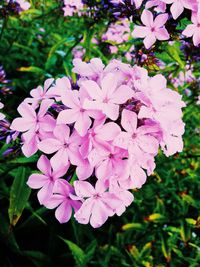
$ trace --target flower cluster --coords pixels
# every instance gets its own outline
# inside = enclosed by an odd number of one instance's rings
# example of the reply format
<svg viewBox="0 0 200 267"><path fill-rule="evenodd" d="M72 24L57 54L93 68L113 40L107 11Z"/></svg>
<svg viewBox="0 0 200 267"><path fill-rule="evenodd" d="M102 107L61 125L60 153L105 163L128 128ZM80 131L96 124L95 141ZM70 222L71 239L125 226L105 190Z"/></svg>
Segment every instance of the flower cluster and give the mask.
<svg viewBox="0 0 200 267"><path fill-rule="evenodd" d="M170 36L168 32L165 27L166 21L172 16L173 20L177 20L183 12L185 8L191 11L191 20L193 24L189 24L181 34L187 37L193 37L193 42L196 47L200 44L200 7L197 0L149 0L146 4L141 16L141 20L144 26L140 26L136 25L133 32L133 37L140 38L144 38L144 46L148 49L158 40L169 40ZM154 18L152 12L147 9L154 7L156 13L160 13ZM171 14L165 13L167 9L167 4L171 4L170 10Z"/></svg>
<svg viewBox="0 0 200 267"><path fill-rule="evenodd" d="M107 41L112 43L112 46L110 47L111 53L116 53L118 50L117 46L118 44L122 44L127 41L128 41L130 34L130 21L126 19L119 21L116 23L111 24L108 29L107 32L102 35L102 39L103 41Z"/></svg>
<svg viewBox="0 0 200 267"><path fill-rule="evenodd" d="M83 4L81 0L64 0L64 5L63 9L64 13L64 16L72 16L76 13L79 13L83 8Z"/></svg>
<svg viewBox="0 0 200 267"><path fill-rule="evenodd" d="M22 132L23 152L28 158L39 150L44 153L40 158L37 165L40 173L34 173L29 177L28 184L31 188L39 189L38 198L40 203L50 209L56 208L55 217L62 223L67 222L74 210L74 216L79 223L86 224L90 223L94 227L99 227L113 214L121 215L133 200L133 196L129 190L135 188L141 188L155 168L155 158L160 146L167 157L183 150L182 136L184 132L184 124L182 120L182 109L185 105L178 93L168 88L164 76L159 74L150 78L146 69L136 66L132 66L113 59L106 67L99 58L94 58L88 64L80 59L75 59L73 71L79 78L76 85L72 84L67 77L60 78L56 80L50 79L46 80L44 87L39 86L31 91L31 97L24 100L17 109L21 117L14 119L10 129Z"/></svg>

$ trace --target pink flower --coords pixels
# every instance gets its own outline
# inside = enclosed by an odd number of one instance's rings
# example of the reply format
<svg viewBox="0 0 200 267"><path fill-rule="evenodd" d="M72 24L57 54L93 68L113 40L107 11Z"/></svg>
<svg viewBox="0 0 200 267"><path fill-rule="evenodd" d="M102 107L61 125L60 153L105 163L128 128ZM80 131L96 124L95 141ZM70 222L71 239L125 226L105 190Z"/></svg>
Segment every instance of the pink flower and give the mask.
<svg viewBox="0 0 200 267"><path fill-rule="evenodd" d="M140 38L145 38L144 40L144 44L147 49L149 49L156 41L156 39L161 40L167 40L169 39L169 35L164 25L166 22L168 18L168 14L161 14L156 17L154 21L153 16L153 15L150 11L146 10L145 9L142 13L141 19L143 23L146 26L135 26L135 28L133 32L133 37Z"/></svg>
<svg viewBox="0 0 200 267"><path fill-rule="evenodd" d="M47 201L44 204L47 208L52 209L56 208L55 215L56 219L61 223L65 223L68 222L71 217L73 208L75 212L78 211L81 206L81 202L75 199L74 198L73 193L74 195L74 190L72 186L65 180L63 179L57 179L54 185L53 192L53 196Z"/></svg>
<svg viewBox="0 0 200 267"><path fill-rule="evenodd" d="M78 147L79 143L77 141L77 136L74 132L74 134L70 136L70 128L66 125L57 125L54 130L53 132L54 136L54 138L47 138L43 140L38 144L38 148L45 153L48 154L56 153L51 159L51 163L54 168L57 169L63 166L67 166L69 165L69 161L73 164L77 163L78 157L77 155L78 151Z"/></svg>
<svg viewBox="0 0 200 267"><path fill-rule="evenodd" d="M110 147L108 143L108 141L112 141L120 131L120 127L115 123L111 122L104 124L103 123L105 120L104 120L100 122L95 121L93 128L92 128L88 130L88 134L83 138L82 144L80 148L80 152L83 158L87 158L93 147L98 148L104 149L108 149Z"/></svg>
<svg viewBox="0 0 200 267"><path fill-rule="evenodd" d="M176 19L181 15L184 10L184 8L191 9L189 10L194 10L196 6L196 0L161 0L165 3L168 4L172 4L171 8L170 9L171 12L174 19Z"/></svg>
<svg viewBox="0 0 200 267"><path fill-rule="evenodd" d="M86 224L91 223L92 227L97 228L104 224L106 220L107 220L109 216L113 216L116 211L117 207L119 207L122 203L120 199L113 193L107 192L104 183L97 181L97 182L94 189L91 184L85 181L75 181L74 184L75 191L77 196L81 198L86 198L81 207L74 215L76 219L79 223Z"/></svg>
<svg viewBox="0 0 200 267"><path fill-rule="evenodd" d="M123 104L124 103L133 96L133 90L127 86L125 85L118 86L118 81L114 75L114 74L110 73L105 76L101 81L101 87L95 82L91 80L85 81L84 81L80 84L85 88L89 95L93 100L86 99L84 103L84 107L85 109L94 110L99 110L109 118L113 120L117 119L119 115L119 104Z"/></svg>
<svg viewBox="0 0 200 267"><path fill-rule="evenodd" d="M104 65L101 60L102 59L96 58L91 59L89 63L83 62L81 59L77 58L73 60L73 63L74 67L72 71L82 76L82 77L86 77L94 79L97 79L100 75L102 72L104 68Z"/></svg>
<svg viewBox="0 0 200 267"><path fill-rule="evenodd" d="M47 100L43 100L40 106L38 113L36 113L33 107L27 103L26 102L22 102L18 108L18 111L22 117L14 119L10 127L13 130L20 132L24 132L23 137L23 141L25 142L25 146L23 150L23 151L26 156L30 156L34 154L37 150L37 145L39 141L39 136L41 135L45 136L44 135L49 133L52 132L55 126L55 121L52 116L51 116L47 114L46 113L48 109L52 104L54 100L50 100L46 99Z"/></svg>
<svg viewBox="0 0 200 267"><path fill-rule="evenodd" d="M195 46L198 46L200 43L200 11L195 15L193 15L191 19L193 23L194 24L189 24L186 28L182 33L184 35L188 37L192 37L193 35L193 42Z"/></svg>
<svg viewBox="0 0 200 267"><path fill-rule="evenodd" d="M137 114L134 112L124 109L122 112L122 118L121 123L122 127L127 131L125 132L121 132L115 139L114 144L124 149L128 149L129 153L134 154L136 154L136 152L140 151L156 155L158 152L159 143L156 138L151 135L151 128L148 126L144 126L146 125L137 128L138 120Z"/></svg>
<svg viewBox="0 0 200 267"><path fill-rule="evenodd" d="M60 124L68 124L75 123L74 127L81 136L85 136L87 132L92 123L90 117L98 117L99 112L95 113L85 109L83 104L86 97L84 93L84 90L79 91L75 90L67 90L64 92L62 92L61 98L66 107L70 109L66 109L60 112L57 119L57 123Z"/></svg>
<svg viewBox="0 0 200 267"><path fill-rule="evenodd" d="M95 167L95 173L98 179L104 179L111 174L118 174L122 172L126 167L127 161L123 159L128 156L127 155L127 151L124 150L114 146L110 145L110 146L107 150L98 148L94 148L90 153L88 157L90 164Z"/></svg>
<svg viewBox="0 0 200 267"><path fill-rule="evenodd" d="M67 170L67 168L63 166L59 170L55 171L54 168L52 171L52 166L50 162L46 156L42 155L39 159L37 163L37 165L38 169L43 173L41 174L35 173L30 176L27 182L27 183L30 188L36 189L40 189L38 192L38 199L41 205L42 204L43 204L50 199L53 193L53 188L56 180L66 174Z"/></svg>
<svg viewBox="0 0 200 267"><path fill-rule="evenodd" d="M0 112L0 120L3 120L5 117L5 115ZM0 101L0 108L1 110L4 106Z"/></svg>
<svg viewBox="0 0 200 267"><path fill-rule="evenodd" d="M30 8L31 4L28 2L24 0L17 0L16 2L19 4L22 10L28 10Z"/></svg>

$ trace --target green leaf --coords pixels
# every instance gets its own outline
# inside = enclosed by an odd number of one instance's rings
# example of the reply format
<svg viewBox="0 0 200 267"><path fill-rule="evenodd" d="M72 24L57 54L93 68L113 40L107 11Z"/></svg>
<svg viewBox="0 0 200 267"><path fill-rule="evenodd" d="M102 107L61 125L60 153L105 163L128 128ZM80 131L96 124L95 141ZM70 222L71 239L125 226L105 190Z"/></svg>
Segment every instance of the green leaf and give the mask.
<svg viewBox="0 0 200 267"><path fill-rule="evenodd" d="M31 190L26 184L27 179L30 173L29 169L27 169L24 167L20 167L10 172L11 175L14 175L15 178L11 187L10 196L10 202L8 211L10 222L11 225L15 226L21 216L24 209L30 196Z"/></svg>
<svg viewBox="0 0 200 267"><path fill-rule="evenodd" d="M139 223L129 223L122 226L122 228L123 231L132 230L130 229L142 230L143 228L143 224Z"/></svg>
<svg viewBox="0 0 200 267"><path fill-rule="evenodd" d="M62 240L66 243L71 251L73 256L76 263L76 266L78 267L82 267L86 266L86 259L84 251L78 246L74 243L68 240L64 239L61 237L60 236L61 240Z"/></svg>
<svg viewBox="0 0 200 267"><path fill-rule="evenodd" d="M44 72L44 70L38 67L32 66L28 66L30 67L21 67L17 70L23 72L31 72L39 74L43 74Z"/></svg>
<svg viewBox="0 0 200 267"><path fill-rule="evenodd" d="M169 54L171 58L175 60L180 66L180 68L184 69L185 65L185 64L182 60L180 56L180 51L179 47L178 47L175 45L168 45L166 48L167 53Z"/></svg>

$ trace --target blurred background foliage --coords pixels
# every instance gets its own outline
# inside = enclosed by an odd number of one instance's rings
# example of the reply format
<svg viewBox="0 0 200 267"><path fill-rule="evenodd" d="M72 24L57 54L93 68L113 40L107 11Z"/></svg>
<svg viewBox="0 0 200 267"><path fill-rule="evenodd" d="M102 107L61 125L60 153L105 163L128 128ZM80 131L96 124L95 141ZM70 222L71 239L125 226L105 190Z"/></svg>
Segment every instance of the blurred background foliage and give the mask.
<svg viewBox="0 0 200 267"><path fill-rule="evenodd" d="M105 32L112 20L107 14L101 17L86 16L63 17L62 1L40 0L42 1L31 0L32 8L19 14L5 14L1 12L0 47L0 63L6 72L9 83L11 93L0 97L5 106L5 112L10 122L17 114L16 108L23 99L28 96L30 90L43 82L48 77L61 77L65 75L70 75L75 83L76 78L72 71L73 49L78 46L83 48L85 52L83 57L86 61L94 57L99 57L106 63L113 58L120 58L126 63L127 59L123 56L133 44L135 48L130 63L142 65L152 74L162 73L168 78L170 87L182 94L187 106L184 110L184 120L186 124L186 131L184 137L185 148L183 152L167 159L161 152L157 160L157 169L140 191L133 191L135 200L122 216L109 219L103 227L94 230L89 226L80 225L73 220L66 224L60 225L54 217L53 211L48 210L40 206L37 200L36 191L32 192L26 185L27 178L36 166L37 156L26 159L18 150L8 154L4 153L12 144L8 145L1 141L0 159L0 267L30 266L43 267L57 266L62 267L67 266L138 267L142 266L149 267L153 266L192 267L200 266L200 241L199 237L200 221L199 213L200 209L199 191L200 187L199 170L199 158L200 154L199 145L199 107L196 103L199 92L198 82L199 72L199 61L194 58L198 53L198 49L194 49L188 53L186 49L181 48L179 39L170 44L165 42L157 44L149 51L145 51L141 40L134 40L130 37L128 41L119 46L118 54L110 54L109 49L109 41L101 41L101 36ZM181 72L185 73L187 64L192 68L195 79L180 86L176 86L169 77L177 77ZM144 52L147 59L141 63L140 59ZM177 27L182 28L183 21ZM17 140L14 145L20 147ZM93 42L94 37L97 41Z"/></svg>

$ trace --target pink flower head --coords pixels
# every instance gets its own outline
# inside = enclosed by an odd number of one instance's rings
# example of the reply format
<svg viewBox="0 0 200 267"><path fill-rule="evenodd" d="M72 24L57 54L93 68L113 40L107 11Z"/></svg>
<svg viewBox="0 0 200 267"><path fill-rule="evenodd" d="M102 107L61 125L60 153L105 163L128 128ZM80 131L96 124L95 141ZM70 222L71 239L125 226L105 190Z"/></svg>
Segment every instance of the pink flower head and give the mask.
<svg viewBox="0 0 200 267"><path fill-rule="evenodd" d="M119 115L119 104L122 104L132 97L133 93L132 89L125 85L118 86L118 82L114 74L109 73L101 81L101 87L95 82L91 80L85 81L84 81L80 84L85 88L92 100L86 99L84 103L84 108L88 110L99 110L109 118L113 120L117 119Z"/></svg>
<svg viewBox="0 0 200 267"><path fill-rule="evenodd" d="M184 8L191 9L189 10L194 10L196 6L196 0L161 0L165 3L168 4L172 4L170 10L174 19L176 19L181 15L184 10Z"/></svg>
<svg viewBox="0 0 200 267"><path fill-rule="evenodd" d="M85 199L80 209L75 213L75 217L78 222L83 224L87 224L90 222L91 225L95 228L97 228L104 224L106 220L107 220L109 216L113 216L115 214L117 207L119 207L122 203L122 201L113 193L107 192L105 186L103 182L97 181L95 188L93 188L91 184L85 181L77 181L74 183L75 191L77 196L83 199Z"/></svg>
<svg viewBox="0 0 200 267"><path fill-rule="evenodd" d="M40 203L51 209L56 208L55 215L60 223L68 222L74 209L77 222L84 224L90 223L94 228L99 227L113 214L121 215L133 200L133 194L129 190L135 188L141 188L156 167L155 158L160 147L167 157L183 150L182 136L184 132L184 124L182 120L182 109L185 105L178 93L168 88L165 77L161 74L150 77L146 69L136 66L131 66L114 59L105 68L100 59L94 59L87 63L76 59L74 69L78 75L76 89L71 86L70 80L66 77L58 79L51 85L51 80L47 80L43 88L30 92L33 97L31 104L24 102L17 108L21 116L12 122L11 129L22 132L23 152L27 157L33 154L39 149L46 154L52 154L50 161L45 155L41 156L38 162L38 168L43 174L32 174L29 178L28 183L30 187L39 189L38 196ZM154 21L151 12L145 11L147 17L143 16L143 21L152 26L157 21L161 28L157 27L156 31L162 28L163 23L167 18L166 14L158 15ZM65 175L68 170L67 181L60 178ZM191 74L186 72L189 80Z"/></svg>
<svg viewBox="0 0 200 267"><path fill-rule="evenodd" d="M53 188L56 181L58 179L67 173L67 168L63 166L58 170L55 171L52 167L51 163L50 162L46 156L42 155L39 159L37 163L38 170L39 169L42 173L43 174L36 173L32 174L29 178L27 182L28 186L31 188L36 189L40 189L38 192L38 199L41 205L42 204L43 204L51 198L53 193Z"/></svg>
<svg viewBox="0 0 200 267"><path fill-rule="evenodd" d="M161 40L167 40L169 39L169 35L164 25L166 22L168 18L168 14L165 13L163 14L158 15L155 19L154 21L153 16L153 15L150 11L146 10L145 9L142 13L141 19L143 23L146 26L135 26L135 28L132 34L133 34L133 37L140 38L145 38L144 40L144 44L147 49L149 49L156 41L156 39Z"/></svg>
<svg viewBox="0 0 200 267"><path fill-rule="evenodd" d="M189 24L186 28L182 33L184 35L188 37L192 37L193 35L193 42L195 46L198 46L200 43L200 10L197 14L193 15L191 19L193 24Z"/></svg>
<svg viewBox="0 0 200 267"><path fill-rule="evenodd" d="M56 219L61 223L65 223L68 222L71 217L73 208L75 212L78 211L81 206L81 202L75 199L74 198L74 190L73 188L66 180L62 179L57 179L54 185L53 190L53 194L51 198L44 203L44 204L47 208L52 209L56 208L55 215Z"/></svg>

